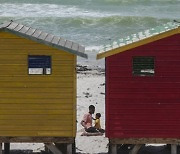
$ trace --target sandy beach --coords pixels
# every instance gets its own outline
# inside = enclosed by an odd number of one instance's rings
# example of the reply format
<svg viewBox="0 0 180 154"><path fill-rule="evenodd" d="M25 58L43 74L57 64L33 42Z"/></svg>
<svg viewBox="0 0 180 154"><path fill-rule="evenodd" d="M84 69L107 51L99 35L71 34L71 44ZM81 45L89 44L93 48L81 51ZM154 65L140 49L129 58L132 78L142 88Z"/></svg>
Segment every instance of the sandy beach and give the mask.
<svg viewBox="0 0 180 154"><path fill-rule="evenodd" d="M77 128L77 135L76 139L77 153L85 154L86 153L107 153L108 151L108 140L104 135L102 136L95 136L91 137L81 136L82 130L81 132L82 126L80 125L80 121L81 121L84 114L88 112L88 106L92 104L96 107L96 109L95 113L99 112L102 116L101 118L101 122L102 128L105 128L105 78L103 69L96 69L92 70L86 71L81 71L77 76L77 85L78 89L77 94L77 121L78 119Z"/></svg>

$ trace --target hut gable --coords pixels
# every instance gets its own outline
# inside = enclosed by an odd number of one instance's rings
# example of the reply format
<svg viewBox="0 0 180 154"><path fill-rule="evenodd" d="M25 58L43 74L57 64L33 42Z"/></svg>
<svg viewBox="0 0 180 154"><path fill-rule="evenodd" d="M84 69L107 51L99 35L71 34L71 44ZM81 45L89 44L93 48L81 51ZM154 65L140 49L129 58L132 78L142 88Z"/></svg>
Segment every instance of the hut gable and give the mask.
<svg viewBox="0 0 180 154"><path fill-rule="evenodd" d="M101 50L97 56L97 59L108 57L115 54L129 50L134 48L140 46L156 41L173 35L178 34L180 33L180 23L176 22L169 22L169 23L147 30L143 31L145 32L140 32L136 34L133 34L124 38L118 40L109 45L104 46L103 50L102 48Z"/></svg>
<svg viewBox="0 0 180 154"><path fill-rule="evenodd" d="M52 137L75 137L76 133L76 66L77 56L88 57L84 52L83 54L84 49L81 45L41 31L33 28L12 22L8 22L0 26L0 137L17 136L32 137L43 136Z"/></svg>
<svg viewBox="0 0 180 154"><path fill-rule="evenodd" d="M100 56L105 57L106 65L106 136L112 139L116 138L120 139L143 138L180 138L180 125L179 121L180 113L180 102L179 104L180 96L180 41L179 24L173 23L169 23L165 25L172 25L169 30L155 34L149 38L145 38L136 42L132 42L117 48L116 53L113 49L100 54Z"/></svg>
<svg viewBox="0 0 180 154"><path fill-rule="evenodd" d="M6 22L0 25L0 31L3 31L11 33L16 35L22 37L35 41L42 44L46 44L47 45L58 49L63 50L82 57L87 58L87 54L83 53L85 52L85 47L82 46L78 44L60 37L55 36L51 34L49 34L40 30L35 29L21 24L16 23L12 21L13 22Z"/></svg>

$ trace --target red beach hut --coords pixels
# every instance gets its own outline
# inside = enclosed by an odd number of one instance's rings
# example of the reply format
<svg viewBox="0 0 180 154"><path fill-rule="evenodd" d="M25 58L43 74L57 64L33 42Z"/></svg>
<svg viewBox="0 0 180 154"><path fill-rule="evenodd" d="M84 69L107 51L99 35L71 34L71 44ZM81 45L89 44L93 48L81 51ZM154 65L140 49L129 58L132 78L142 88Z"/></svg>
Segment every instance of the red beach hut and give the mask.
<svg viewBox="0 0 180 154"><path fill-rule="evenodd" d="M106 65L106 100L105 98L106 106L106 135L110 140L110 145L123 144L134 144L157 143L164 143L175 144L180 143L180 23L172 22L164 25L135 34L119 40L111 45L106 46L97 56L97 59L105 58Z"/></svg>

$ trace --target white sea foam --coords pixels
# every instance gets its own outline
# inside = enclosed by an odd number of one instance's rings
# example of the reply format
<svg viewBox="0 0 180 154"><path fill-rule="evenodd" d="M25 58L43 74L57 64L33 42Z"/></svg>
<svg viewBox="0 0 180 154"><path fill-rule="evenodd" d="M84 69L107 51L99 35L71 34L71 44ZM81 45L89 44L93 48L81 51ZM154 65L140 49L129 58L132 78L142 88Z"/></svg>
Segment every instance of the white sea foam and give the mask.
<svg viewBox="0 0 180 154"><path fill-rule="evenodd" d="M15 17L19 16L24 17L100 17L121 16L137 16L144 17L165 18L179 18L179 13L178 15L177 11L180 5L160 5L155 5L152 3L151 5L137 4L132 6L132 5L117 5L113 10L112 7L99 7L99 9L93 6L88 8L78 5L71 5L49 4L43 4L45 3L39 4L15 3L1 3L0 6L0 17Z"/></svg>
<svg viewBox="0 0 180 154"><path fill-rule="evenodd" d="M110 14L106 13L101 13L97 11L91 11L84 9L79 8L76 6L68 6L64 5L48 4L10 4L6 3L4 4L0 4L0 16L3 17L15 17L19 16L24 17L80 17L78 16L84 17L88 16L89 17L103 17L110 16Z"/></svg>
<svg viewBox="0 0 180 154"><path fill-rule="evenodd" d="M103 48L103 46L101 45L99 46L87 46L86 49L89 53L90 52L98 53L99 50Z"/></svg>

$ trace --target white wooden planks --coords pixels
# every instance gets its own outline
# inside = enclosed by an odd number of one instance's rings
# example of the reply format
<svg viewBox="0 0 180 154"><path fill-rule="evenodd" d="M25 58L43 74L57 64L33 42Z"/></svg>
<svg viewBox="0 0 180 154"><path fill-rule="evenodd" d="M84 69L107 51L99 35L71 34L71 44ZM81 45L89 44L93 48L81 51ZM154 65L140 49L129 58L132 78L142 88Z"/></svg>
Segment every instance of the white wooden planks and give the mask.
<svg viewBox="0 0 180 154"><path fill-rule="evenodd" d="M29 29L31 27L23 26L23 28L19 30L19 32L24 33L26 33Z"/></svg>
<svg viewBox="0 0 180 154"><path fill-rule="evenodd" d="M8 27L8 29L13 29L17 27L19 25L16 23L11 23Z"/></svg>
<svg viewBox="0 0 180 154"><path fill-rule="evenodd" d="M73 43L72 48L72 50L78 50L79 45L77 43Z"/></svg>
<svg viewBox="0 0 180 154"><path fill-rule="evenodd" d="M60 38L61 37L58 37L54 36L52 40L53 45L54 44L57 44L58 45Z"/></svg>
<svg viewBox="0 0 180 154"><path fill-rule="evenodd" d="M14 31L18 31L22 29L23 27L23 25L19 24L14 30Z"/></svg>
<svg viewBox="0 0 180 154"><path fill-rule="evenodd" d="M66 42L66 40L62 38L60 38L59 44L60 46L64 46Z"/></svg>
<svg viewBox="0 0 180 154"><path fill-rule="evenodd" d="M35 31L36 29L29 28L29 30L25 33L28 35L32 35Z"/></svg>
<svg viewBox="0 0 180 154"><path fill-rule="evenodd" d="M55 35L49 34L48 34L45 40L45 41L50 42L53 40L54 36Z"/></svg>
<svg viewBox="0 0 180 154"><path fill-rule="evenodd" d="M10 22L6 22L2 24L1 23L0 28L2 28L8 27L11 23L12 22Z"/></svg>
<svg viewBox="0 0 180 154"><path fill-rule="evenodd" d="M48 34L49 33L46 33L42 32L38 38L44 40Z"/></svg>
<svg viewBox="0 0 180 154"><path fill-rule="evenodd" d="M64 46L71 49L73 42L67 40Z"/></svg>
<svg viewBox="0 0 180 154"><path fill-rule="evenodd" d="M38 38L38 35L39 37L42 32L43 31L37 30L36 30L32 36L36 38Z"/></svg>

